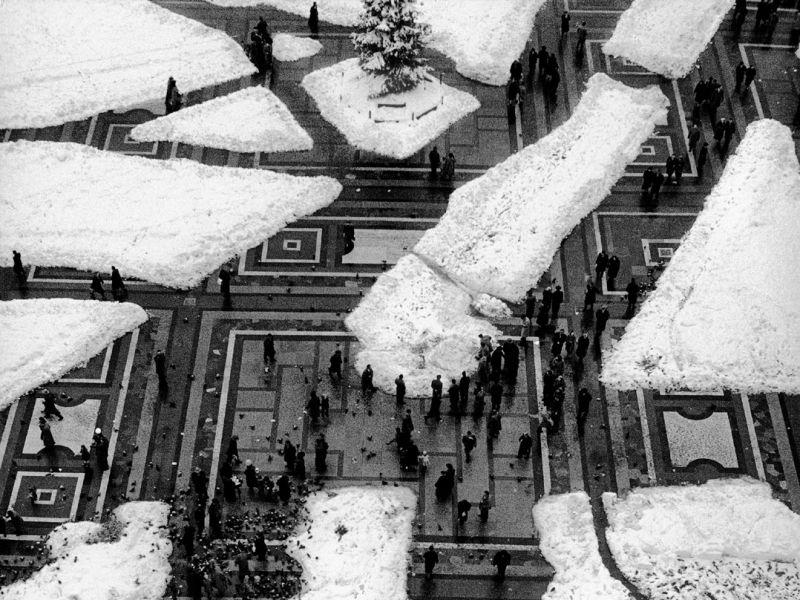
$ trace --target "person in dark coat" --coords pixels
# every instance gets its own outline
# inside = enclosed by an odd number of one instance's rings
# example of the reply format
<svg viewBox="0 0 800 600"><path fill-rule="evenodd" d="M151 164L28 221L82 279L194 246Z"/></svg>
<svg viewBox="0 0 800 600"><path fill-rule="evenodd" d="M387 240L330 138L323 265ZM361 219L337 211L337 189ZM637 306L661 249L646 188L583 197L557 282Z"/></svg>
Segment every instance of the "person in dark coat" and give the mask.
<svg viewBox="0 0 800 600"><path fill-rule="evenodd" d="M467 431L467 432L462 438L462 443L466 462L471 462L471 453L475 448L477 444L477 438L471 431Z"/></svg>
<svg viewBox="0 0 800 600"><path fill-rule="evenodd" d="M373 380L374 374L370 364L368 364L362 373L361 378L361 388L362 394L367 395L373 394L376 389L373 384Z"/></svg>
<svg viewBox="0 0 800 600"><path fill-rule="evenodd" d="M516 58L512 63L510 67L510 76L512 80L516 80L519 83L522 79L523 69L522 63Z"/></svg>
<svg viewBox="0 0 800 600"><path fill-rule="evenodd" d="M301 480L304 480L306 476L305 455L305 452L298 452L295 460L294 469L294 473L295 477Z"/></svg>
<svg viewBox="0 0 800 600"><path fill-rule="evenodd" d="M12 251L13 263L13 271L18 283L18 287L24 287L26 280L26 273L22 261L20 253L15 250Z"/></svg>
<svg viewBox="0 0 800 600"><path fill-rule="evenodd" d="M741 88L741 85L744 80L745 75L747 68L744 63L744 62L740 60L735 69L735 86L734 91L739 92Z"/></svg>
<svg viewBox="0 0 800 600"><path fill-rule="evenodd" d="M178 90L174 77L169 77L167 89L165 97L165 102L166 114L170 114L180 109L182 105L182 96Z"/></svg>
<svg viewBox="0 0 800 600"><path fill-rule="evenodd" d="M531 450L533 445L533 440L528 432L524 432L519 438L519 444L517 456L518 459L530 459Z"/></svg>
<svg viewBox="0 0 800 600"><path fill-rule="evenodd" d="M734 121L730 119L726 120L726 121L723 133L724 140L723 145L723 153L727 152L731 142L732 136L736 129Z"/></svg>
<svg viewBox="0 0 800 600"><path fill-rule="evenodd" d="M208 510L210 534L212 539L216 539L222 536L222 509L218 498L214 497L211 501Z"/></svg>
<svg viewBox="0 0 800 600"><path fill-rule="evenodd" d="M308 25L313 37L314 37L318 34L319 26L319 18L317 4L316 2L313 2L309 12Z"/></svg>
<svg viewBox="0 0 800 600"><path fill-rule="evenodd" d="M426 579L431 579L433 575L433 571L436 565L439 561L438 553L435 550L433 545L430 545L427 551L423 555L424 568L426 577Z"/></svg>
<svg viewBox="0 0 800 600"><path fill-rule="evenodd" d="M254 548L257 559L261 562L264 562L266 559L266 555L268 550L263 530L257 534L254 540Z"/></svg>
<svg viewBox="0 0 800 600"><path fill-rule="evenodd" d="M505 360L505 375L508 382L512 384L516 383L519 366L519 345L510 341L504 343L503 349Z"/></svg>
<svg viewBox="0 0 800 600"><path fill-rule="evenodd" d="M429 154L430 174L431 179L435 179L437 176L438 170L441 164L441 159L440 155L436 146L435 145Z"/></svg>
<svg viewBox="0 0 800 600"><path fill-rule="evenodd" d="M577 419L579 435L583 436L585 422L588 416L590 403L592 399L592 395L587 388L583 387L580 390L577 398L578 402Z"/></svg>
<svg viewBox="0 0 800 600"><path fill-rule="evenodd" d="M596 278L601 279L603 274L607 268L608 260L608 256L604 249L602 249L596 258L595 265Z"/></svg>
<svg viewBox="0 0 800 600"><path fill-rule="evenodd" d="M479 518L482 524L488 522L489 511L491 507L490 493L487 489L483 494L483 495L479 503Z"/></svg>
<svg viewBox="0 0 800 600"><path fill-rule="evenodd" d="M159 384L159 390L162 395L166 393L168 389L166 358L165 353L160 349L154 356L153 360Z"/></svg>
<svg viewBox="0 0 800 600"><path fill-rule="evenodd" d="M547 286L542 293L542 299L539 307L543 307L549 312L552 305L552 294L553 294L551 286Z"/></svg>
<svg viewBox="0 0 800 600"><path fill-rule="evenodd" d="M459 412L462 414L466 414L469 397L470 382L471 380L464 370L462 371L462 375L459 381Z"/></svg>
<svg viewBox="0 0 800 600"><path fill-rule="evenodd" d="M599 342L600 337L605 329L607 322L610 318L610 314L607 308L604 306L598 310L596 314L595 333L595 343Z"/></svg>
<svg viewBox="0 0 800 600"><path fill-rule="evenodd" d="M223 302L224 306L229 306L231 302L230 284L231 276L230 272L227 268L227 266L223 266L219 273L219 280L220 292L223 297Z"/></svg>
<svg viewBox="0 0 800 600"><path fill-rule="evenodd" d="M672 176L675 170L675 157L676 156L672 155L667 158L665 166L666 178L665 183L667 184L671 183Z"/></svg>
<svg viewBox="0 0 800 600"><path fill-rule="evenodd" d="M565 351L567 356L570 356L573 352L575 348L576 338L574 331L570 330L568 334L566 335L565 340Z"/></svg>
<svg viewBox="0 0 800 600"><path fill-rule="evenodd" d="M404 417L401 423L401 431L409 437L414 430L414 426L411 414L411 410L407 409Z"/></svg>
<svg viewBox="0 0 800 600"><path fill-rule="evenodd" d="M56 396L53 392L46 390L43 399L43 411L45 419L49 419L52 416L56 416L59 420L63 420L63 417L55 404Z"/></svg>
<svg viewBox="0 0 800 600"><path fill-rule="evenodd" d="M553 321L556 321L558 318L560 307L563 302L564 298L564 294L561 287L558 284L553 292L552 299L552 304L551 317Z"/></svg>
<svg viewBox="0 0 800 600"><path fill-rule="evenodd" d="M582 21L580 25L576 29L577 34L576 51L576 55L582 56L585 49L585 45L587 37L588 32L586 26L586 21Z"/></svg>
<svg viewBox="0 0 800 600"><path fill-rule="evenodd" d="M653 201L657 201L659 196L660 190L663 184L665 179L664 174L662 174L660 170L657 170L653 180L651 191L651 194Z"/></svg>
<svg viewBox="0 0 800 600"><path fill-rule="evenodd" d="M584 311L593 311L593 308L596 301L597 290L592 282L587 282L584 298Z"/></svg>
<svg viewBox="0 0 800 600"><path fill-rule="evenodd" d="M297 451L295 446L287 439L284 443L283 452L283 456L285 464L286 471L291 472L293 471L296 458Z"/></svg>
<svg viewBox="0 0 800 600"><path fill-rule="evenodd" d="M429 410L425 418L426 422L429 417L439 419L440 417L440 411L441 399L443 391L443 385L441 381L441 375L437 375L435 379L431 381L432 396Z"/></svg>
<svg viewBox="0 0 800 600"><path fill-rule="evenodd" d="M480 384L476 384L474 392L473 414L473 418L477 420L482 417L485 409L485 392Z"/></svg>
<svg viewBox="0 0 800 600"><path fill-rule="evenodd" d="M468 517L468 515L472 505L469 501L465 499L460 499L457 504L458 524L463 526Z"/></svg>
<svg viewBox="0 0 800 600"><path fill-rule="evenodd" d="M256 469L251 460L248 459L246 462L245 471L244 469L245 483L250 494L252 494L259 484Z"/></svg>
<svg viewBox="0 0 800 600"><path fill-rule="evenodd" d="M531 46L531 48L528 54L529 70L529 85L532 85L534 78L538 56L535 46Z"/></svg>
<svg viewBox="0 0 800 600"><path fill-rule="evenodd" d="M201 600L203 591L203 585L204 581L202 572L196 567L191 565L187 567L187 574L186 578L187 586L187 595L194 600Z"/></svg>
<svg viewBox="0 0 800 600"><path fill-rule="evenodd" d="M406 393L406 386L405 382L403 378L403 374L401 374L395 379L396 391L396 402L400 405L404 404L404 401Z"/></svg>
<svg viewBox="0 0 800 600"><path fill-rule="evenodd" d="M437 480L434 485L435 489L435 494L437 501L444 502L451 494L453 486L453 482L447 473L443 471Z"/></svg>
<svg viewBox="0 0 800 600"><path fill-rule="evenodd" d="M343 360L341 350L337 348L333 354L330 359L330 365L328 370L330 378L335 382L341 382L342 378L342 373L341 368Z"/></svg>
<svg viewBox="0 0 800 600"><path fill-rule="evenodd" d="M702 178L704 166L708 159L708 143L704 142L698 154L697 161L697 166L698 178Z"/></svg>
<svg viewBox="0 0 800 600"><path fill-rule="evenodd" d="M583 332L577 341L576 348L576 355L581 365L587 353L590 343L588 333Z"/></svg>
<svg viewBox="0 0 800 600"><path fill-rule="evenodd" d="M500 415L498 411L493 411L490 415L487 421L487 433L491 439L498 437L500 432L502 429L502 420Z"/></svg>
<svg viewBox="0 0 800 600"><path fill-rule="evenodd" d="M182 544L184 547L187 559L191 559L194 553L194 548L195 528L191 524L187 522L184 527L182 538Z"/></svg>
<svg viewBox="0 0 800 600"><path fill-rule="evenodd" d="M627 306L626 313L632 315L637 301L640 288L633 277L630 282L626 288L627 298Z"/></svg>
<svg viewBox="0 0 800 600"><path fill-rule="evenodd" d="M318 396L315 390L310 391L310 397L307 406L307 412L311 420L312 425L317 425L320 414L320 401Z"/></svg>
<svg viewBox="0 0 800 600"><path fill-rule="evenodd" d="M688 147L690 152L694 153L701 136L701 131L697 124L692 124L688 136Z"/></svg>
<svg viewBox="0 0 800 600"><path fill-rule="evenodd" d="M323 420L329 421L330 417L330 401L328 395L322 395L320 402L320 415Z"/></svg>
<svg viewBox="0 0 800 600"><path fill-rule="evenodd" d="M102 430L98 428L93 436L93 441L92 445L95 450L96 459L99 471L102 472L109 468L108 459L109 440L103 435Z"/></svg>
<svg viewBox="0 0 800 600"><path fill-rule="evenodd" d="M273 336L269 332L263 342L263 359L265 364L270 363L274 363L276 360L276 353Z"/></svg>
<svg viewBox="0 0 800 600"><path fill-rule="evenodd" d="M458 384L455 378L451 379L451 384L448 389L448 396L449 400L450 414L457 415L459 411L460 405L460 389Z"/></svg>
<svg viewBox="0 0 800 600"><path fill-rule="evenodd" d="M499 344L493 351L491 355L491 360L492 374L495 378L501 373L503 360L503 353L502 348Z"/></svg>
<svg viewBox="0 0 800 600"><path fill-rule="evenodd" d="M742 90L743 93L747 91L750 87L756 76L757 72L755 67L751 65L746 69L744 82L744 86Z"/></svg>
<svg viewBox="0 0 800 600"><path fill-rule="evenodd" d="M684 155L681 154L676 157L674 162L675 174L675 181L676 185L680 185L683 172L684 172L686 159Z"/></svg>
<svg viewBox="0 0 800 600"><path fill-rule="evenodd" d="M526 295L525 302L525 315L527 319L532 320L535 315L536 299L534 295L532 290L529 290Z"/></svg>
<svg viewBox="0 0 800 600"><path fill-rule="evenodd" d="M492 560L492 564L497 567L497 577L500 581L504 579L506 570L511 561L511 557L508 551L504 549L500 549L494 556Z"/></svg>
<svg viewBox="0 0 800 600"><path fill-rule="evenodd" d="M127 291L125 287L123 278L116 267L112 265L111 268L111 275L112 297L116 300L123 301L127 296Z"/></svg>
<svg viewBox="0 0 800 600"><path fill-rule="evenodd" d="M616 255L612 255L609 259L607 273L607 285L610 291L615 288L615 280L618 275L620 267L620 259Z"/></svg>
<svg viewBox="0 0 800 600"><path fill-rule="evenodd" d="M289 479L285 473L278 478L276 482L278 489L278 497L284 504L288 504L291 494L291 485Z"/></svg>
<svg viewBox="0 0 800 600"><path fill-rule="evenodd" d="M715 141L718 146L721 146L723 136L725 132L727 119L725 117L721 117L715 124L713 130L713 136Z"/></svg>
<svg viewBox="0 0 800 600"><path fill-rule="evenodd" d="M250 41L246 48L247 54L251 62L258 70L259 76L263 77L266 73L268 69L268 64L265 52L265 42L259 33L253 31L250 35Z"/></svg>
<svg viewBox="0 0 800 600"><path fill-rule="evenodd" d="M315 442L315 468L317 472L325 472L327 468L326 462L327 458L327 454L329 446L323 433Z"/></svg>
<svg viewBox="0 0 800 600"><path fill-rule="evenodd" d="M101 296L102 300L106 300L106 296L103 284L103 280L99 273L95 273L92 278L90 286L90 295L91 299L95 299L95 295L98 294Z"/></svg>
<svg viewBox="0 0 800 600"><path fill-rule="evenodd" d="M50 426L44 418L40 416L39 421L39 426L41 431L40 435L45 451L49 453L53 451L56 445Z"/></svg>
<svg viewBox="0 0 800 600"><path fill-rule="evenodd" d="M272 43L272 37L270 33L268 25L263 16L259 16L259 19L257 23L254 28L261 38L267 43Z"/></svg>

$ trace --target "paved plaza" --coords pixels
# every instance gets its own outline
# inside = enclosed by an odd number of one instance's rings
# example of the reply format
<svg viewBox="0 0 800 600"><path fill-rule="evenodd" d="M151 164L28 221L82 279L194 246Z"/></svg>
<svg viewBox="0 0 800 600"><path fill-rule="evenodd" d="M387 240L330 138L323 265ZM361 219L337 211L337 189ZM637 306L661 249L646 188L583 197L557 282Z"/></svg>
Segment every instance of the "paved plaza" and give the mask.
<svg viewBox="0 0 800 600"><path fill-rule="evenodd" d="M698 78L713 75L724 85L725 99L718 113L736 121L733 150L749 122L767 116L792 126L800 91L800 65L789 42L792 13L786 10L770 40L752 34L752 12L739 37L732 34L729 16L689 77L674 82L602 53L601 42L609 38L626 0L549 0L539 13L529 44L558 49L558 17L566 5L573 13L573 27L585 19L589 33L585 62L576 65L572 32L559 53L562 77L557 104L545 103L539 83L528 83L519 119L509 125L503 89L464 79L444 56L430 52L431 64L446 84L473 94L482 106L431 143L458 160L453 183L428 179L427 147L406 160L394 161L355 149L322 117L299 83L305 74L354 56L347 29L321 24L322 53L293 63L276 63L271 88L315 141L311 152L239 153L167 142L133 142L129 130L163 112L161 101L44 129L0 130L0 140L72 141L107 151L162 160L180 156L207 164L335 176L345 188L334 204L296 222L232 260L232 306L224 307L215 275L194 290L176 291L135 280L127 281L131 300L146 308L153 318L86 364L49 386L65 419L52 425L58 449L50 457L42 451L37 424L43 400L34 393L0 413L0 498L3 510L13 506L25 520L25 531L0 536L0 570L8 583L37 563L37 542L60 522L98 518L128 499L166 499L187 489L192 469L203 468L214 483L232 435L238 437L240 456L274 479L284 472L282 445L287 439L307 454L308 477L326 488L359 484L409 486L419 497L408 589L412 598L540 598L554 573L539 551L531 514L532 503L546 494L584 490L592 497L602 556L615 577L621 577L604 542L601 493L743 475L769 482L778 498L800 513L800 398L775 394L749 396L714 390L690 394L645 390L616 393L597 382L604 352L626 325L624 289L631 277L653 284L688 231L724 166L724 157L713 151L702 179L692 159L680 185L665 185L657 203L641 201L641 174L650 166L662 168L668 155L687 152L687 118ZM424 420L429 398L409 399L401 407L384 392L364 395L354 366L358 343L343 322L380 274L397 262L444 213L451 192L568 120L586 82L594 72L604 72L630 86L658 85L670 101L669 113L598 209L584 219L563 242L546 277L535 285L537 296L552 278L565 288L559 328L592 331L582 312L584 289L600 248L621 258L617 282L596 281L613 318L582 369L567 359L565 412L561 429L550 437L537 435L543 376L551 358L550 335L526 338L516 385L503 387L501 434L487 441L486 417L446 415L438 422ZM241 42L263 13L273 30L307 36L305 19L271 9L220 8L194 0L160 0L158 4L223 31ZM90 274L64 268L32 266L25 290L19 290L9 268L2 273L2 298L87 297ZM401 470L393 435L408 408L415 424L414 440L431 458L427 474ZM109 433L111 470L86 472L79 453L97 426ZM252 85L249 77L189 93L186 104L196 104ZM733 67L741 60L756 66L759 76L746 94L734 94ZM458 478L450 501L436 502L433 483L448 462ZM312 424L304 409L311 390L330 399L330 416ZM492 321L511 340L530 333L522 327L523 306L513 306L514 317ZM576 396L583 386L593 394L585 435L577 435ZM442 556L433 581L422 578L422 549L433 542ZM506 581L497 582L489 559L500 546L513 553ZM161 349L167 354L169 393L160 397L152 356ZM325 472L317 472L311 459L315 442L323 433L330 446ZM335 385L328 376L329 357L339 347L344 357L344 381ZM244 505L225 505L229 514L271 507L243 492ZM531 458L517 458L518 438L527 432L536 440ZM460 438L469 430L479 439L471 461L466 462ZM275 339L277 362L265 365L262 345L268 333ZM488 490L492 505L487 523L477 520L477 503ZM464 498L474 505L466 524L459 526L455 504ZM292 571L290 560L252 565L263 572ZM703 116L703 139L712 142L711 122ZM356 235L351 249L344 238L350 227Z"/></svg>

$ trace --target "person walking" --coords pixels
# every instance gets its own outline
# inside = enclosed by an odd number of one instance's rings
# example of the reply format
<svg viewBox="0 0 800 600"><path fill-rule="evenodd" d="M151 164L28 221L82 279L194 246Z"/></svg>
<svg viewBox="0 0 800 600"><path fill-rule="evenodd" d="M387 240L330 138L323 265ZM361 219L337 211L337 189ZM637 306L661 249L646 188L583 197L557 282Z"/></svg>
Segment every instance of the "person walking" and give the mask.
<svg viewBox="0 0 800 600"><path fill-rule="evenodd" d="M660 190L665 180L664 174L659 170L657 170L654 177L651 189L651 196L653 201L657 201L659 197Z"/></svg>
<svg viewBox="0 0 800 600"><path fill-rule="evenodd" d="M675 155L673 154L667 158L665 166L666 178L665 183L670 185L675 168Z"/></svg>
<svg viewBox="0 0 800 600"><path fill-rule="evenodd" d="M745 75L747 68L743 61L740 60L737 65L735 69L735 84L734 91L739 92L741 88L741 85L744 80Z"/></svg>
<svg viewBox="0 0 800 600"><path fill-rule="evenodd" d="M466 414L468 405L470 384L471 380L464 370L462 371L462 375L459 381L459 402L460 400L459 411L460 414Z"/></svg>
<svg viewBox="0 0 800 600"><path fill-rule="evenodd" d="M560 285L556 285L555 289L553 292L551 304L552 309L551 312L551 318L554 323L557 321L559 315L559 311L564 299L564 294L562 289Z"/></svg>
<svg viewBox="0 0 800 600"><path fill-rule="evenodd" d="M506 570L511 561L511 557L508 551L504 549L500 549L494 556L492 560L492 564L497 567L497 579L504 581Z"/></svg>
<svg viewBox="0 0 800 600"><path fill-rule="evenodd" d="M115 300L124 301L127 297L127 291L122 277L117 268L112 265L111 268L111 276L112 296Z"/></svg>
<svg viewBox="0 0 800 600"><path fill-rule="evenodd" d="M337 348L330 359L329 376L334 383L340 383L342 380L342 374L341 367L343 362L341 349Z"/></svg>
<svg viewBox="0 0 800 600"><path fill-rule="evenodd" d="M485 392L481 384L476 384L474 392L473 417L476 420L480 419L483 415L485 408Z"/></svg>
<svg viewBox="0 0 800 600"><path fill-rule="evenodd" d="M754 80L756 76L757 72L755 67L751 65L746 69L744 81L744 85L742 91L743 94L749 89Z"/></svg>
<svg viewBox="0 0 800 600"><path fill-rule="evenodd" d="M587 332L583 332L577 341L576 348L576 355L578 359L579 364L582 365L583 361L587 354L590 343L589 337Z"/></svg>
<svg viewBox="0 0 800 600"><path fill-rule="evenodd" d="M224 265L221 269L218 276L218 281L221 293L223 297L223 307L228 309L231 305L231 295L230 288L231 274L226 265Z"/></svg>
<svg viewBox="0 0 800 600"><path fill-rule="evenodd" d="M595 333L595 343L598 343L605 329L607 322L610 318L610 314L607 307L603 306L598 310L596 314Z"/></svg>
<svg viewBox="0 0 800 600"><path fill-rule="evenodd" d="M510 67L510 79L515 81L519 83L522 81L523 69L522 63L518 59L514 59Z"/></svg>
<svg viewBox="0 0 800 600"><path fill-rule="evenodd" d="M329 446L325 438L325 434L320 434L320 436L315 443L315 468L317 472L324 472L327 470L326 459Z"/></svg>
<svg viewBox="0 0 800 600"><path fill-rule="evenodd" d="M697 165L698 179L701 179L703 176L703 172L704 166L708 159L708 143L704 142L698 154L697 161Z"/></svg>
<svg viewBox="0 0 800 600"><path fill-rule="evenodd" d="M459 415L460 399L460 390L459 385L455 378L451 379L451 384L448 389L449 407L449 411L451 415Z"/></svg>
<svg viewBox="0 0 800 600"><path fill-rule="evenodd" d="M155 369L158 379L159 392L162 397L168 393L168 384L167 375L166 356L162 349L156 352L153 358Z"/></svg>
<svg viewBox="0 0 800 600"><path fill-rule="evenodd" d="M689 151L693 154L695 153L697 145L700 139L701 135L701 130L697 124L692 124L688 136L688 145Z"/></svg>
<svg viewBox="0 0 800 600"><path fill-rule="evenodd" d="M491 506L490 494L488 490L485 490L478 506L479 508L479 519L481 523L485 523L488 521L489 513Z"/></svg>
<svg viewBox="0 0 800 600"><path fill-rule="evenodd" d="M400 405L404 404L405 400L406 390L406 386L405 382L403 378L403 374L401 374L395 379L396 393L395 392L396 400L396 404Z"/></svg>
<svg viewBox="0 0 800 600"><path fill-rule="evenodd" d="M603 248L596 257L595 266L596 279L600 280L607 268L608 260L608 255Z"/></svg>
<svg viewBox="0 0 800 600"><path fill-rule="evenodd" d="M528 80L528 84L532 86L533 84L535 74L536 66L538 59L538 54L534 46L532 45L528 54L529 74Z"/></svg>
<svg viewBox="0 0 800 600"><path fill-rule="evenodd" d="M500 415L498 411L493 411L490 415L487 424L487 432L491 441L493 439L498 437L500 432L502 429L502 420Z"/></svg>
<svg viewBox="0 0 800 600"><path fill-rule="evenodd" d="M441 163L441 159L440 155L436 146L435 145L428 155L430 167L430 179L436 179L439 168Z"/></svg>
<svg viewBox="0 0 800 600"><path fill-rule="evenodd" d="M182 96L177 87L175 79L173 77L169 77L165 99L165 104L166 114L168 115L180 109L182 105Z"/></svg>
<svg viewBox="0 0 800 600"><path fill-rule="evenodd" d="M684 154L679 154L676 158L674 162L675 174L675 181L676 185L680 185L683 172L684 172L686 161Z"/></svg>
<svg viewBox="0 0 800 600"><path fill-rule="evenodd" d="M590 403L592 399L592 395L586 387L580 389L577 398L578 404L577 417L578 429L579 435L583 436L585 422L588 416Z"/></svg>
<svg viewBox="0 0 800 600"><path fill-rule="evenodd" d="M439 561L439 557L437 552L435 550L433 545L430 545L427 551L423 555L424 568L426 579L431 579L433 576L433 572L436 565Z"/></svg>
<svg viewBox="0 0 800 600"><path fill-rule="evenodd" d="M49 453L53 453L56 445L50 426L46 419L43 417L39 417L40 439L42 440L45 452Z"/></svg>
<svg viewBox="0 0 800 600"><path fill-rule="evenodd" d="M376 389L373 384L374 374L370 364L367 364L361 376L361 387L362 395L367 396L371 396Z"/></svg>
<svg viewBox="0 0 800 600"><path fill-rule="evenodd" d="M441 380L441 375L437 375L435 379L431 381L432 396L429 410L425 418L425 422L429 418L433 418L440 421L440 410L443 387Z"/></svg>
<svg viewBox="0 0 800 600"><path fill-rule="evenodd" d="M596 298L597 290L594 285L591 281L587 282L584 298L584 312L592 313Z"/></svg>
<svg viewBox="0 0 800 600"><path fill-rule="evenodd" d="M722 154L726 153L729 148L732 136L736 129L735 122L731 119L727 119L724 127L723 136L724 140Z"/></svg>
<svg viewBox="0 0 800 600"><path fill-rule="evenodd" d="M289 479L286 474L282 474L276 481L277 486L278 490L278 498L282 501L284 505L288 504L291 494L291 484Z"/></svg>
<svg viewBox="0 0 800 600"><path fill-rule="evenodd" d="M92 278L90 285L90 295L91 299L95 300L95 295L98 294L101 296L102 300L106 300L106 295L103 284L103 279L99 273L95 273Z"/></svg>
<svg viewBox="0 0 800 600"><path fill-rule="evenodd" d="M582 21L580 25L576 29L577 34L576 53L576 61L581 61L577 63L579 67L582 63L582 59L584 54L587 35L586 21Z"/></svg>
<svg viewBox="0 0 800 600"><path fill-rule="evenodd" d="M319 16L318 12L317 3L313 2L310 9L308 21L308 26L314 40L318 34L319 26Z"/></svg>
<svg viewBox="0 0 800 600"><path fill-rule="evenodd" d="M285 470L288 472L292 472L294 469L294 465L296 458L297 451L295 446L293 445L291 441L287 439L284 441L283 452L283 457L285 464Z"/></svg>
<svg viewBox="0 0 800 600"><path fill-rule="evenodd" d="M468 515L472 505L469 501L465 499L460 499L457 504L458 524L462 526L464 525L468 517Z"/></svg>
<svg viewBox="0 0 800 600"><path fill-rule="evenodd" d="M26 279L26 273L22 261L20 253L15 250L12 250L13 266L13 272L17 280L18 287L22 288L25 287Z"/></svg>
<svg viewBox="0 0 800 600"><path fill-rule="evenodd" d="M519 438L519 446L517 456L518 459L529 459L533 445L533 440L531 436L528 432L524 432Z"/></svg>
<svg viewBox="0 0 800 600"><path fill-rule="evenodd" d="M52 416L56 416L60 421L64 418L58 409L55 403L56 395L52 392L48 390L45 390L43 400L43 410L44 418L48 419Z"/></svg>
<svg viewBox="0 0 800 600"><path fill-rule="evenodd" d="M615 280L618 275L619 271L621 265L619 257L614 254L609 259L607 271L607 275L606 279L608 290L615 290Z"/></svg>
<svg viewBox="0 0 800 600"><path fill-rule="evenodd" d="M319 397L316 392L316 390L311 390L309 400L306 409L310 419L313 426L317 425L321 410L321 405Z"/></svg>
<svg viewBox="0 0 800 600"><path fill-rule="evenodd" d="M95 453L98 469L101 473L109 468L108 457L109 441L103 434L101 429L97 428L93 437L93 441L92 445L95 449Z"/></svg>
<svg viewBox="0 0 800 600"><path fill-rule="evenodd" d="M276 351L273 337L271 333L267 333L267 334L263 342L263 360L265 365L276 362Z"/></svg>
<svg viewBox="0 0 800 600"><path fill-rule="evenodd" d="M477 438L472 432L468 430L466 434L462 438L463 450L464 448L465 462L471 462L471 453L477 445Z"/></svg>

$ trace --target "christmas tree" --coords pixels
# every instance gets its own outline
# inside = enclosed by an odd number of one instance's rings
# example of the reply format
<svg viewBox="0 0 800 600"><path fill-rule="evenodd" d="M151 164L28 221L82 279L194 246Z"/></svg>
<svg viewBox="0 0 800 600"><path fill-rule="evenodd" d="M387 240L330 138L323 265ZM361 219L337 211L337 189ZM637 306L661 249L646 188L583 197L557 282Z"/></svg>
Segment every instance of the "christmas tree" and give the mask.
<svg viewBox="0 0 800 600"><path fill-rule="evenodd" d="M427 60L422 57L423 44L421 39L429 33L429 26L417 22L417 14L415 8L415 0L364 0L364 8L361 15L357 33L352 34L353 43L360 55L359 64L363 70L385 78L382 89L383 94L403 92L414 88L428 73Z"/></svg>

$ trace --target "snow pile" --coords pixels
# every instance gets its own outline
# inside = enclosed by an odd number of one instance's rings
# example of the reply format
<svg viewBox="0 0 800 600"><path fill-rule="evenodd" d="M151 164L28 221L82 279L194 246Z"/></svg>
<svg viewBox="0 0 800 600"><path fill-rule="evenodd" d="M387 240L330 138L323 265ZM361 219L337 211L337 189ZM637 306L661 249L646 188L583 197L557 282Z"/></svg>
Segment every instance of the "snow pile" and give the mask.
<svg viewBox="0 0 800 600"><path fill-rule="evenodd" d="M273 37L273 45L272 52L275 59L286 62L298 60L312 56L321 51L323 47L321 43L308 37L300 37L282 33L276 33Z"/></svg>
<svg viewBox="0 0 800 600"><path fill-rule="evenodd" d="M311 149L313 145L312 139L294 118L289 110L274 94L264 87L250 87L173 113L136 126L131 130L130 137L139 141L175 141L197 146L219 148L237 152L280 152Z"/></svg>
<svg viewBox="0 0 800 600"><path fill-rule="evenodd" d="M375 385L389 392L395 391L394 378L403 373L409 397L430 395L430 382L440 373L444 382L464 371L473 372L478 368L475 358L480 346L479 334L497 336L501 333L488 322L470 316L470 297L468 293L440 277L417 257L409 254L402 257L392 269L380 275L360 304L345 320L346 326L356 334L363 346L356 358L356 368L361 372L368 363L373 367Z"/></svg>
<svg viewBox="0 0 800 600"><path fill-rule="evenodd" d="M512 312L508 306L501 300L487 294L479 294L472 300L471 307L481 314L488 317L495 318L508 318L512 316Z"/></svg>
<svg viewBox="0 0 800 600"><path fill-rule="evenodd" d="M441 134L453 123L479 108L480 104L473 96L433 80L426 82L407 92L374 97L382 85L382 80L361 70L356 59L348 59L332 66L312 72L304 77L302 85L315 101L323 117L341 131L351 145L385 156L401 159L409 157Z"/></svg>
<svg viewBox="0 0 800 600"><path fill-rule="evenodd" d="M504 85L508 79L510 64L522 54L533 27L536 15L546 0L430 0L417 0L419 22L429 24L431 29L428 45L454 60L457 71L467 77L492 85ZM342 26L356 26L363 7L362 0L317 0L320 20ZM311 2L299 2L295 0L208 0L212 3L225 7L266 5L304 17L308 16Z"/></svg>
<svg viewBox="0 0 800 600"><path fill-rule="evenodd" d="M621 570L644 592L654 599L673 600L763 598L774 600L790 600L800 597L800 575L797 562L800 558L800 517L772 497L769 485L747 479L711 480L702 486L638 488L620 500L614 493L605 493L603 497L609 521L608 543Z"/></svg>
<svg viewBox="0 0 800 600"><path fill-rule="evenodd" d="M447 212L435 227L428 230L414 250L441 267L449 276L473 289L512 301L519 300L549 266L564 237L591 211L598 206L627 166L639 154L642 143L652 134L656 122L665 118L668 99L655 87L632 89L601 74L595 74L587 84L587 88L570 119L554 131L458 189L450 196Z"/></svg>
<svg viewBox="0 0 800 600"><path fill-rule="evenodd" d="M131 276L180 289L195 285L229 258L264 241L287 224L331 203L341 191L341 185L331 177L297 177L264 170L214 167L187 160L160 161L114 154L78 144L22 141L0 145L0 171L4 183L0 190L0 257L10 266L12 248L20 251L25 261L38 265L57 265L80 269L106 271L113 263L125 277Z"/></svg>
<svg viewBox="0 0 800 600"><path fill-rule="evenodd" d="M0 411L22 395L40 385L57 379L101 352L112 342L148 320L148 314L137 304L65 299L32 299L0 302L0 329L3 333L3 351L0 355Z"/></svg>
<svg viewBox="0 0 800 600"><path fill-rule="evenodd" d="M799 393L800 385L800 270L790 257L800 256L800 239L795 228L800 220L800 169L789 128L773 120L760 120L750 125L736 153L727 162L722 177L707 199L703 209L639 312L627 326L626 333L603 363L602 382L615 389L658 388L689 390L728 389L749 393L772 392Z"/></svg>
<svg viewBox="0 0 800 600"><path fill-rule="evenodd" d="M612 37L603 45L604 53L629 59L651 71L673 79L684 77L689 73L700 54L711 40L726 14L734 6L734 0L635 0L621 16Z"/></svg>
<svg viewBox="0 0 800 600"><path fill-rule="evenodd" d="M34 598L96 600L158 600L164 595L171 570L168 560L173 547L166 534L166 528L169 506L161 502L130 502L117 508L111 521L104 525L86 522L64 524L51 533L47 542L51 557L55 557L55 561L48 564L25 581L13 583L0 591L0 597L9 600L28 600Z"/></svg>
<svg viewBox="0 0 800 600"><path fill-rule="evenodd" d="M557 572L546 593L542 596L542 600L627 600L630 596L622 584L611 577L601 559L588 495L584 492L575 492L567 494L546 496L533 506L534 523L540 538L539 546L545 558Z"/></svg>
<svg viewBox="0 0 800 600"><path fill-rule="evenodd" d="M352 487L314 493L307 498L305 508L308 513L308 521L299 534L287 540L287 553L297 560L303 568L301 600L328 600L340 598L350 600L406 600L406 577L412 533L412 525L417 501L413 492L407 487Z"/></svg>
<svg viewBox="0 0 800 600"><path fill-rule="evenodd" d="M0 101L0 128L44 127L82 119L106 110L121 108L165 96L168 77L173 76L182 93L252 74L256 70L237 43L222 32L143 0L6 0L0 3Z"/></svg>

